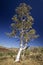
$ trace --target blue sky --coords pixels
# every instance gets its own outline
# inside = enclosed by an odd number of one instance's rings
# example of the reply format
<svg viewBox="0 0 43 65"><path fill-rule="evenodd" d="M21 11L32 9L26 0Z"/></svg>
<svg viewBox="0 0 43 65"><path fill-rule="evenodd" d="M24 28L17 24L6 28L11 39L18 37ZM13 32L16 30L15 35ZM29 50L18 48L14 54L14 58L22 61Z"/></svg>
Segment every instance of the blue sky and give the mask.
<svg viewBox="0 0 43 65"><path fill-rule="evenodd" d="M19 4L24 2L32 7L31 14L32 15L34 19L34 22L33 29L34 27L37 32L38 35L39 33L40 37L33 41L30 41L28 45L31 46L43 46L43 0L0 0L0 44L1 46L10 47L19 47L19 43L20 43L19 39L11 38L7 37L5 34L5 32L10 32L11 31L10 26L10 25L12 21L11 19L15 13L15 10L18 5L19 7Z"/></svg>

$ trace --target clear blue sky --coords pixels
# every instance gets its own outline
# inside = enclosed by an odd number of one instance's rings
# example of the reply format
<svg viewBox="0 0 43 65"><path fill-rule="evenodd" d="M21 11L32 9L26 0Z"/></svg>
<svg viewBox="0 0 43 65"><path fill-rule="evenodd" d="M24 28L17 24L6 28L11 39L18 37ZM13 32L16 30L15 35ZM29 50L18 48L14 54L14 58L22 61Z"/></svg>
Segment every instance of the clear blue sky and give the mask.
<svg viewBox="0 0 43 65"><path fill-rule="evenodd" d="M38 35L39 33L40 37L39 38L35 40L30 42L29 45L30 46L43 46L43 0L0 0L0 44L1 46L10 47L19 47L19 43L20 43L19 39L11 38L7 37L5 34L5 32L9 32L11 30L10 27L10 23L13 21L11 19L14 14L15 14L15 10L17 6L19 6L20 3L24 2L32 7L31 13L32 17L33 15L34 21L35 22L33 28L35 28L37 32Z"/></svg>

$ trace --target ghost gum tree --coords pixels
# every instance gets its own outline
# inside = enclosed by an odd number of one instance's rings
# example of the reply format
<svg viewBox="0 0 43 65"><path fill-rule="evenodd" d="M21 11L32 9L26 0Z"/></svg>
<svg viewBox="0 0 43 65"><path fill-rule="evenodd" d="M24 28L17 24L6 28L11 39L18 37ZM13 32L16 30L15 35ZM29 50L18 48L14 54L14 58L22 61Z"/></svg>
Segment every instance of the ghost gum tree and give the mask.
<svg viewBox="0 0 43 65"><path fill-rule="evenodd" d="M12 18L13 22L11 24L12 31L9 33L6 34L10 36L10 37L14 37L15 36L20 39L20 47L16 58L15 61L16 62L20 60L20 57L21 51L26 49L28 45L27 45L29 41L31 41L33 39L37 38L38 36L36 33L35 29L32 28L33 23L34 25L34 20L30 13L30 11L32 8L28 5L24 3L22 3L18 6L20 7L17 7L15 11L16 11L16 13ZM19 32L19 33L18 34L18 32Z"/></svg>

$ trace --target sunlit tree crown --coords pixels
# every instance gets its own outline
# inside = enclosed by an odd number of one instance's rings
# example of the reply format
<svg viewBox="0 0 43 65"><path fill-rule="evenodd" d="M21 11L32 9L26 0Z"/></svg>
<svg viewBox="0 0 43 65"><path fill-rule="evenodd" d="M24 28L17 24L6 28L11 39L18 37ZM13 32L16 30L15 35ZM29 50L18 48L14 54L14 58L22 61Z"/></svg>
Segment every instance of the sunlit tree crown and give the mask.
<svg viewBox="0 0 43 65"><path fill-rule="evenodd" d="M16 36L21 37L22 33L23 35L23 40L27 41L27 42L31 40L32 39L34 39L38 37L38 35L36 33L35 29L32 28L33 23L34 25L34 20L32 16L31 15L30 11L32 8L28 5L24 3L22 3L19 5L20 6L15 9L16 13L12 18L13 22L12 24L11 22L12 32L11 31L10 36ZM17 35L18 33L19 30L19 35ZM8 33L7 35L9 35Z"/></svg>

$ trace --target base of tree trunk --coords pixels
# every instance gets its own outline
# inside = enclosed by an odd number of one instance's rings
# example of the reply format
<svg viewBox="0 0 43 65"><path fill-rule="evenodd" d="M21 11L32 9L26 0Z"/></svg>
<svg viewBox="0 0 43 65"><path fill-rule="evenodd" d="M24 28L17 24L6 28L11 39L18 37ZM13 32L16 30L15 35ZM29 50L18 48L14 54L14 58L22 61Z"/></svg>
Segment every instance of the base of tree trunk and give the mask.
<svg viewBox="0 0 43 65"><path fill-rule="evenodd" d="M16 57L15 62L19 62L20 60L20 56L23 48L20 48Z"/></svg>

